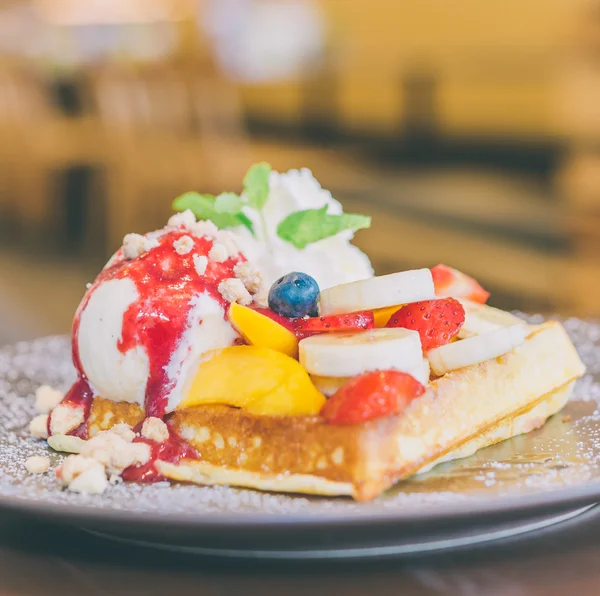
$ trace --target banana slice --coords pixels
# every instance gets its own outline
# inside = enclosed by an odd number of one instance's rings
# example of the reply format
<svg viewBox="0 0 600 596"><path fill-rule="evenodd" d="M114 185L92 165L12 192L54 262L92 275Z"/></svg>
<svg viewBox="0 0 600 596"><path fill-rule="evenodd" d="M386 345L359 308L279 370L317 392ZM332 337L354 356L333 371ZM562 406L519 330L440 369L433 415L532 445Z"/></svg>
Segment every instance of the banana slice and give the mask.
<svg viewBox="0 0 600 596"><path fill-rule="evenodd" d="M327 397L330 397L334 394L344 385L354 377L326 377L314 375L311 375L311 380L318 390ZM403 371L411 375L422 384L426 386L429 381L430 373L430 368L428 360L424 358L422 362L419 366L412 369Z"/></svg>
<svg viewBox="0 0 600 596"><path fill-rule="evenodd" d="M431 350L426 354L433 371L436 375L442 375L448 372L482 362L500 356L524 343L527 329L521 324L516 324L489 331L483 334L454 342Z"/></svg>
<svg viewBox="0 0 600 596"><path fill-rule="evenodd" d="M430 379L431 370L429 361L425 358L422 363L420 370L410 374L422 384L425 386L427 385Z"/></svg>
<svg viewBox="0 0 600 596"><path fill-rule="evenodd" d="M462 339L472 337L478 335L497 329L515 324L519 324L527 328L527 323L510 313L489 306L476 303L463 299L458 299L464 307L465 313L465 321L458 334L458 338Z"/></svg>
<svg viewBox="0 0 600 596"><path fill-rule="evenodd" d="M419 369L422 365L423 356L419 334L415 331L401 328L384 328L354 333L335 333L315 335L302 340L299 345L299 361L310 374L325 377L352 377L367 371L381 369L395 369L407 372Z"/></svg>
<svg viewBox="0 0 600 596"><path fill-rule="evenodd" d="M429 269L419 269L375 277L350 283L338 285L321 291L319 306L320 314L324 316L369 310L435 298L433 279Z"/></svg>

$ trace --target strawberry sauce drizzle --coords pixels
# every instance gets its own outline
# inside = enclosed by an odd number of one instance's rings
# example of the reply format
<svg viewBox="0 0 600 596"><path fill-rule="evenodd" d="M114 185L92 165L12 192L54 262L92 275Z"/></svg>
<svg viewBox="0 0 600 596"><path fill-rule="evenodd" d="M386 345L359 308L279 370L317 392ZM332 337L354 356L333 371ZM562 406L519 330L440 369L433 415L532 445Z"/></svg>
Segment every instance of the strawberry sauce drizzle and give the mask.
<svg viewBox="0 0 600 596"><path fill-rule="evenodd" d="M158 239L158 246L132 260L125 260L120 250L112 263L100 273L82 301L74 320L72 346L73 361L81 380L87 380L79 358L78 337L80 316L94 291L101 283L115 279L129 279L135 283L139 298L129 306L123 317L122 335L118 342L118 348L123 354L139 345L143 347L149 359L149 374L145 394L145 408L147 417L153 416L161 418L165 415L169 394L177 380L168 376L166 370L187 326L191 299L205 291L223 307L225 316L228 304L217 290L221 281L234 276L233 269L236 264L246 259L240 254L221 263L210 260L203 276L197 273L192 255L207 256L214 242L206 237L194 237L183 229L168 232ZM189 253L183 255L176 253L173 243L183 236L189 236L195 244Z"/></svg>
<svg viewBox="0 0 600 596"><path fill-rule="evenodd" d="M123 471L122 476L125 481L129 481L149 483L162 481L167 479L156 469L155 464L158 460L170 463L176 463L184 459L199 459L199 454L195 449L179 436L169 427L169 438L165 441L160 443L141 437L136 437L133 442L142 442L148 444L151 449L151 455L150 459L146 464L139 466L131 466Z"/></svg>
<svg viewBox="0 0 600 596"><path fill-rule="evenodd" d="M65 395L61 403L75 407L84 407L84 422L79 426L68 434L79 437L84 440L88 440L88 420L94 395L86 379L80 378L73 385ZM51 417L49 415L47 425L48 436L51 434L50 429Z"/></svg>

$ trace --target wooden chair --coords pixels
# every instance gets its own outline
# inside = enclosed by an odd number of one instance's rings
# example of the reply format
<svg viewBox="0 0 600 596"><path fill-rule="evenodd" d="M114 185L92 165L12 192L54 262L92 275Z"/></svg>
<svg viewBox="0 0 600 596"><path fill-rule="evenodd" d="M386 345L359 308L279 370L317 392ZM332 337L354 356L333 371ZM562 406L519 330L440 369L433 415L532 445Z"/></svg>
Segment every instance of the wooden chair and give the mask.
<svg viewBox="0 0 600 596"><path fill-rule="evenodd" d="M46 80L40 74L23 64L0 64L0 180L3 212L23 235L28 240L46 241L52 232L60 229L60 217L56 197L60 195L60 189L56 188L58 179L57 172L73 165L93 163L97 158L97 133L94 121L86 118L68 118L53 104Z"/></svg>
<svg viewBox="0 0 600 596"><path fill-rule="evenodd" d="M44 92L42 82L32 73L14 64L1 64L0 71L0 154L3 205L3 213L12 216L13 222L21 228L29 228L39 232L47 219L49 207L45 199L45 184L41 148L46 142L44 138L39 138L40 132L45 129L47 123L52 116Z"/></svg>
<svg viewBox="0 0 600 596"><path fill-rule="evenodd" d="M119 246L124 234L133 231L143 231L163 225L170 212L171 199L188 190L218 191L240 181L244 168L237 168L234 179L229 167L233 161L229 153L239 148L243 153L247 148L247 142L239 132L242 128L241 115L233 101L227 102L234 90L222 80L208 79L201 72L171 64L139 68L110 66L91 75L91 86L99 119L102 125L107 205L107 234L110 251ZM248 159L244 156L244 167L248 167ZM230 175L229 185L224 180Z"/></svg>

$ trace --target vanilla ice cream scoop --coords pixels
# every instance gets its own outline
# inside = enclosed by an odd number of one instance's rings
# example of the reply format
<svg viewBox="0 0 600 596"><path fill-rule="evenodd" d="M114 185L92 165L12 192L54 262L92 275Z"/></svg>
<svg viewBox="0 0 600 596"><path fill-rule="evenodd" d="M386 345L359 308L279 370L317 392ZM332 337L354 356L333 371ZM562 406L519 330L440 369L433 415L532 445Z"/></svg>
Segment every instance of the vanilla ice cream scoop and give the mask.
<svg viewBox="0 0 600 596"><path fill-rule="evenodd" d="M222 282L235 279L234 267L244 260L228 232L215 232L215 237L194 234L194 227L202 226L189 221L192 230L181 227L143 236L132 235L129 242L113 258L87 291L75 316L73 335L74 362L81 376L86 378L94 394L113 401L136 403L144 407L148 416L161 416L175 409L184 398L196 372L201 356L208 351L233 345L238 336L227 320L225 314L229 302L219 289Z"/></svg>

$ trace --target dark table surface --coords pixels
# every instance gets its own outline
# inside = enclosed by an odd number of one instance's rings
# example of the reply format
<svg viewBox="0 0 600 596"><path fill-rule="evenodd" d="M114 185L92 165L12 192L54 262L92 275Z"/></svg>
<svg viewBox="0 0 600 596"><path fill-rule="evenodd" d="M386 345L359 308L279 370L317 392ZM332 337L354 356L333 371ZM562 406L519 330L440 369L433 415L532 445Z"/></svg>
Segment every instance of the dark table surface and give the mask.
<svg viewBox="0 0 600 596"><path fill-rule="evenodd" d="M482 594L488 596L554 595L583 596L600 594L600 506L597 511L556 527L522 537L465 550L393 560L339 563L266 563L203 558L127 546L91 537L81 531L62 526L54 526L10 514L0 514L0 596L33 595L90 595L160 595L165 594L215 596L246 594L274 594L311 596L317 594L371 595L376 596L391 594L415 595L444 594L467 596Z"/></svg>

